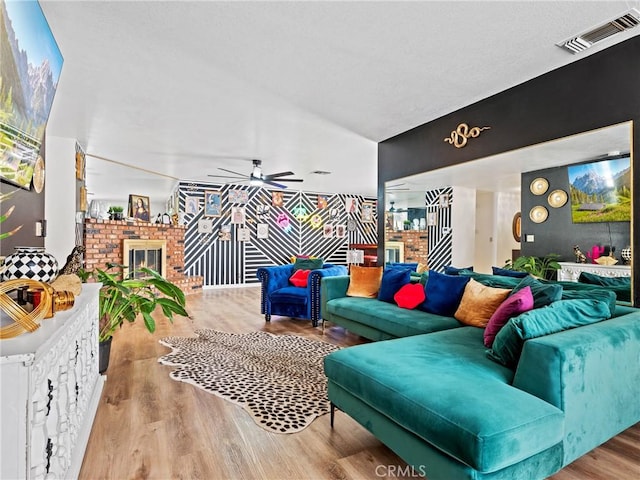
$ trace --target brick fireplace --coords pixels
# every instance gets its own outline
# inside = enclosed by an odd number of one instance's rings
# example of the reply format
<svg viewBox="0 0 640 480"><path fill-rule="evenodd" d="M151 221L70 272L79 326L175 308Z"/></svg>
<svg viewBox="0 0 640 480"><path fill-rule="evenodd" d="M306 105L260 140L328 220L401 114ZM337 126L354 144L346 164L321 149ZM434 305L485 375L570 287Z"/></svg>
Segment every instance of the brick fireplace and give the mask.
<svg viewBox="0 0 640 480"><path fill-rule="evenodd" d="M162 255L164 261L163 276L183 290L185 294L194 293L200 291L203 281L202 277L188 277L184 275L184 238L186 227L151 223L108 220L85 219L84 244L86 248L85 259L85 269L90 270L97 268L106 269L106 263L111 262L125 265L129 265L128 245L133 245L140 250L158 251L158 245L164 245L158 255ZM152 257L146 257L145 262L155 262L155 254L144 254Z"/></svg>

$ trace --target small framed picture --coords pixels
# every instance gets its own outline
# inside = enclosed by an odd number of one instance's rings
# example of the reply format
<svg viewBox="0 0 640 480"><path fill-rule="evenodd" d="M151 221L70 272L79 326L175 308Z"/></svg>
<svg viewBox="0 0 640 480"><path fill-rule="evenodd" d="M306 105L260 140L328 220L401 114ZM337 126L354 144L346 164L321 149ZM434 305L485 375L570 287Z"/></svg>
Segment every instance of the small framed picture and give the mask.
<svg viewBox="0 0 640 480"><path fill-rule="evenodd" d="M353 198L349 197L345 199L345 209L346 213L356 213L358 208L358 203L357 198Z"/></svg>
<svg viewBox="0 0 640 480"><path fill-rule="evenodd" d="M338 238L345 238L347 235L347 228L344 224L340 224L335 226L335 236Z"/></svg>
<svg viewBox="0 0 640 480"><path fill-rule="evenodd" d="M272 206L277 207L283 207L284 203L284 193L281 191L273 191L272 194Z"/></svg>
<svg viewBox="0 0 640 480"><path fill-rule="evenodd" d="M237 236L237 241L245 242L250 241L250 232L249 228L243 227L239 227L236 232Z"/></svg>
<svg viewBox="0 0 640 480"><path fill-rule="evenodd" d="M144 221L149 222L151 215L149 204L149 197L131 194L129 196L128 212L128 216L140 221Z"/></svg>
<svg viewBox="0 0 640 480"><path fill-rule="evenodd" d="M218 239L222 241L230 241L231 239L231 225L229 224L225 224L227 225L222 225L218 233Z"/></svg>
<svg viewBox="0 0 640 480"><path fill-rule="evenodd" d="M445 208L449 206L449 195L446 193L442 193L444 194L440 194L439 199L439 204L440 208Z"/></svg>
<svg viewBox="0 0 640 480"><path fill-rule="evenodd" d="M265 239L269 238L269 225L265 223L259 223L261 224L257 224L257 238L260 239Z"/></svg>
<svg viewBox="0 0 640 480"><path fill-rule="evenodd" d="M245 207L237 206L233 206L231 210L231 223L234 224L244 224L245 222L246 216L245 211Z"/></svg>
<svg viewBox="0 0 640 480"><path fill-rule="evenodd" d="M324 209L328 207L328 196L326 195L318 195L317 198L317 208L320 209Z"/></svg>
<svg viewBox="0 0 640 480"><path fill-rule="evenodd" d="M427 212L427 226L436 226L437 224L437 212Z"/></svg>
<svg viewBox="0 0 640 480"><path fill-rule="evenodd" d="M212 233L213 229L213 221L209 219L200 219L198 222L198 233L203 234L208 234Z"/></svg>
<svg viewBox="0 0 640 480"><path fill-rule="evenodd" d="M363 223L374 223L374 216L375 204L372 202L363 202L362 207L361 219Z"/></svg>
<svg viewBox="0 0 640 480"><path fill-rule="evenodd" d="M204 195L204 215L208 217L221 217L221 194L217 191L213 191L205 190Z"/></svg>
<svg viewBox="0 0 640 480"><path fill-rule="evenodd" d="M229 203L247 204L248 200L248 193L246 190L236 189L231 189L228 193L228 197Z"/></svg>
<svg viewBox="0 0 640 480"><path fill-rule="evenodd" d="M76 159L75 165L76 180L83 180L85 177L85 156L79 151L77 151L76 154L75 161Z"/></svg>
<svg viewBox="0 0 640 480"><path fill-rule="evenodd" d="M198 213L200 208L199 203L199 198L194 196L187 196L185 200L185 213L190 215L194 215Z"/></svg>
<svg viewBox="0 0 640 480"><path fill-rule="evenodd" d="M332 238L333 236L333 224L325 224L323 227L323 237L326 238Z"/></svg>

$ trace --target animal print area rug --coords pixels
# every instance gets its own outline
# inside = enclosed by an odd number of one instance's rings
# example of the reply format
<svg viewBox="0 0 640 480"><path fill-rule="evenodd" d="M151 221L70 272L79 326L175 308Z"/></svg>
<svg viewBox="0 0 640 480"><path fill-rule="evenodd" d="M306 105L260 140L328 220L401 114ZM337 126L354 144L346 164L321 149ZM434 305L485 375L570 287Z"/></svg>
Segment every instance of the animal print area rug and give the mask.
<svg viewBox="0 0 640 480"><path fill-rule="evenodd" d="M293 433L303 430L318 416L329 413L330 405L327 395L327 383L323 368L323 357L340 348L331 344L293 335L275 335L262 331L245 334L226 333L208 329L195 331L198 337L168 337L161 339L160 343L174 350L170 353L159 358L159 363L179 367L169 375L175 380L189 383L241 406L251 415L257 424L269 431L279 433Z"/></svg>

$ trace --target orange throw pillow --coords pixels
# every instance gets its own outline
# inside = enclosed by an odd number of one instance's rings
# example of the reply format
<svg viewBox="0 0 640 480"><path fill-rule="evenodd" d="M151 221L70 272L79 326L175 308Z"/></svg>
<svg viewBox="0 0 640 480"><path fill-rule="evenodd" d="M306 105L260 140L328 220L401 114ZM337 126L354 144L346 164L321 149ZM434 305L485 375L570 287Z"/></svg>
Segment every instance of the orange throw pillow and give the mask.
<svg viewBox="0 0 640 480"><path fill-rule="evenodd" d="M383 267L363 267L355 265L351 265L350 270L350 281L346 296L372 298L377 298L378 292L380 288L383 272Z"/></svg>
<svg viewBox="0 0 640 480"><path fill-rule="evenodd" d="M472 279L470 279L466 286L458 308L453 316L461 322L468 325L484 328L493 314L511 292L511 289L494 288L486 286Z"/></svg>

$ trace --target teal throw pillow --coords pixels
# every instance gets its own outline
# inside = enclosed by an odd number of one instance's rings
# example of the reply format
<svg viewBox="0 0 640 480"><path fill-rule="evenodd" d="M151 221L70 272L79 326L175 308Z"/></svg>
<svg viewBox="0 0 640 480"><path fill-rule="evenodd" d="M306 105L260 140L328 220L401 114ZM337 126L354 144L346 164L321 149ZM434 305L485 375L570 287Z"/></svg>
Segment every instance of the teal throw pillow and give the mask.
<svg viewBox="0 0 640 480"><path fill-rule="evenodd" d="M578 299L574 300L563 300L557 301L545 307L529 311L509 320L505 326L499 331L495 338L491 349L487 353L488 357L497 362L511 368L515 369L519 361L523 346L526 340L551 334L581 326L599 322L611 317L608 303L600 300Z"/></svg>
<svg viewBox="0 0 640 480"><path fill-rule="evenodd" d="M616 308L616 294L612 291L601 288L594 288L581 290L570 290L564 287L563 290L561 300L588 299L599 300L607 303L609 307L611 316L614 316Z"/></svg>
<svg viewBox="0 0 640 480"><path fill-rule="evenodd" d="M539 281L530 275L523 278L513 290L512 295L527 286L531 287L534 300L534 309L541 308L561 299L563 290L561 285L548 283L546 284Z"/></svg>
<svg viewBox="0 0 640 480"><path fill-rule="evenodd" d="M451 276L431 271L428 277L425 287L425 293L426 299L421 308L427 312L449 317L453 317L459 305L466 286L470 278L466 276Z"/></svg>
<svg viewBox="0 0 640 480"><path fill-rule="evenodd" d="M459 276L468 276L481 283L486 286L497 288L507 288L514 289L522 279L504 276L473 272L465 270L459 272Z"/></svg>
<svg viewBox="0 0 640 480"><path fill-rule="evenodd" d="M319 269L323 268L324 262L323 258L317 258L313 259L309 258L296 258L296 260L293 267L293 271L300 270L300 269L305 270L312 270Z"/></svg>
<svg viewBox="0 0 640 480"><path fill-rule="evenodd" d="M410 268L391 267L384 270L377 299L389 303L395 303L394 296L400 288L409 283L411 278L411 272Z"/></svg>
<svg viewBox="0 0 640 480"><path fill-rule="evenodd" d="M591 273L587 272L581 272L578 281L581 283L596 285L606 287L631 286L631 277L606 277Z"/></svg>

